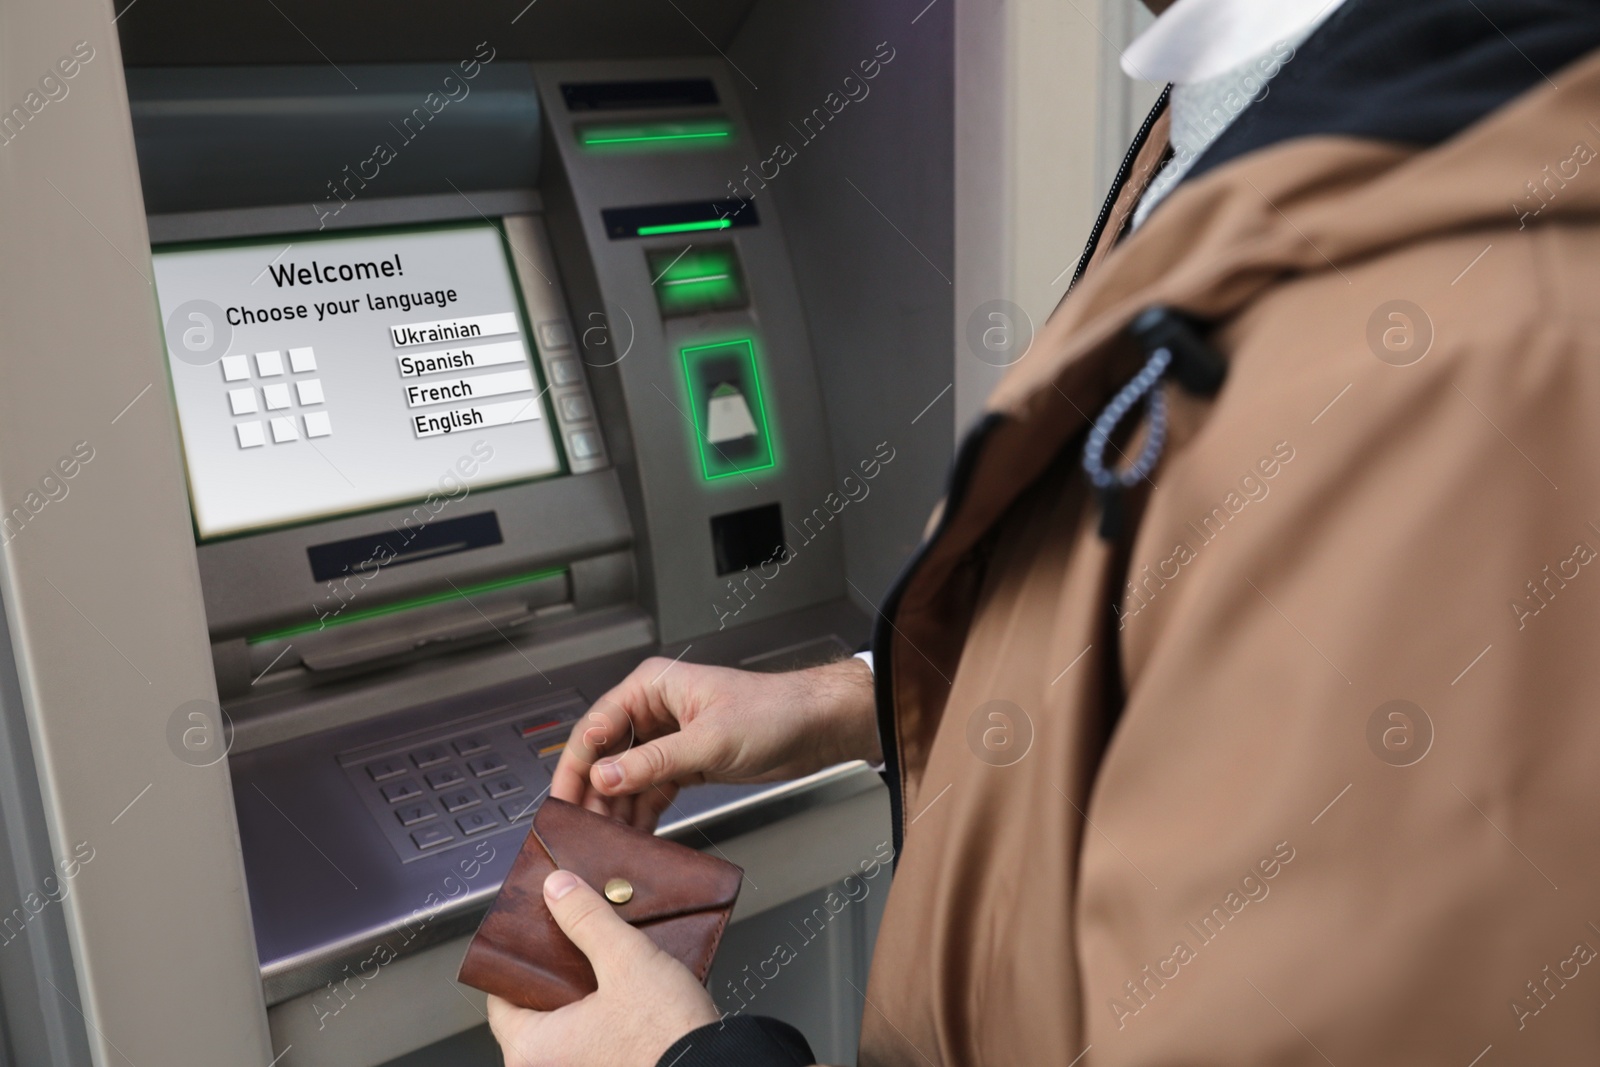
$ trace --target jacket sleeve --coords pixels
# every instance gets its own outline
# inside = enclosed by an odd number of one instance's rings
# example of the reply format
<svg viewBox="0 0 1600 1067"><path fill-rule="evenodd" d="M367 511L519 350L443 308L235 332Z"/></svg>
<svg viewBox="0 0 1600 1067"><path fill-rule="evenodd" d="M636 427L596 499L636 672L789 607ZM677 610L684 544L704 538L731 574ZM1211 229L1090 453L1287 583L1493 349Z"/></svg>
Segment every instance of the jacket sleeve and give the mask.
<svg viewBox="0 0 1600 1067"><path fill-rule="evenodd" d="M657 1067L810 1067L816 1061L805 1038L797 1029L776 1019L760 1016L739 1016L703 1026L685 1035L667 1049L658 1062Z"/></svg>

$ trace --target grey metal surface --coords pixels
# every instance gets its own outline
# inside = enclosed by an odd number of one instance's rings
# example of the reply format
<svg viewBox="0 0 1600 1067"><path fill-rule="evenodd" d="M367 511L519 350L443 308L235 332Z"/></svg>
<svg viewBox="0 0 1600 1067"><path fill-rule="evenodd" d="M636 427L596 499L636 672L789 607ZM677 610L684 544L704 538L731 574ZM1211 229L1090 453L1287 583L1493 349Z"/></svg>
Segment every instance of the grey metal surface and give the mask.
<svg viewBox="0 0 1600 1067"><path fill-rule="evenodd" d="M427 0L343 0L334 8L319 0L275 0L270 4L220 4L206 0L168 0L152 6L133 0L115 0L122 14L118 23L130 66L230 63L282 63L343 64L366 62L454 61L470 54L485 39L508 59L621 58L655 56L710 55L727 44L749 9L751 0L607 0L603 3L517 3L489 8L474 6L448 11Z"/></svg>
<svg viewBox="0 0 1600 1067"><path fill-rule="evenodd" d="M536 189L477 191L465 196L457 192L363 199L346 205L340 215L320 221L324 230L331 231L533 213L542 209L542 202ZM294 204L155 214L148 217L150 240L154 244L298 233L319 222L307 203Z"/></svg>
<svg viewBox="0 0 1600 1067"><path fill-rule="evenodd" d="M795 289L780 211L765 197L758 198L759 225L722 230L715 239L736 247L749 288L751 308L664 320L659 316L646 249L682 249L697 234L611 239L601 218L605 209L727 199L759 144L745 123L733 72L723 62L687 59L620 63L569 63L538 66L535 72L546 107L546 129L562 166L547 162L546 219L559 252L571 263L587 252L593 277L566 279L576 321L609 323L609 344L583 350L596 396L626 421L632 448L613 447L613 455L636 515L643 592L667 642L690 639L845 595L842 538L833 518L840 506L812 348ZM704 77L715 84L720 105L698 111L725 115L734 128L727 145L704 150L636 154L588 151L579 145L575 128L586 116L560 106L564 82ZM752 336L778 461L773 467L709 481L701 474L694 419L679 352L687 345ZM717 575L709 529L711 516L777 502L782 506L789 557L768 574ZM658 111L606 113L614 121L674 117Z"/></svg>
<svg viewBox="0 0 1600 1067"><path fill-rule="evenodd" d="M459 61L429 64L353 64L339 70L324 64L303 67L231 66L129 70L128 85L147 214L157 214L289 204L306 204L305 229L321 229L323 221L370 197L388 197L511 188L533 184L539 168L539 105L526 64L482 62L491 50L465 53Z"/></svg>
<svg viewBox="0 0 1600 1067"><path fill-rule="evenodd" d="M467 493L443 506L440 519L493 510L503 531L504 543L381 570L356 592L340 591L354 611L444 589L450 580L462 585L520 571L532 571L624 548L630 543L630 526L615 476L603 471ZM417 505L402 506L201 545L197 549L211 633L219 641L319 621L318 607L325 613L340 606L339 596L314 578L305 553L308 546L378 533L404 523Z"/></svg>
<svg viewBox="0 0 1600 1067"><path fill-rule="evenodd" d="M733 78L763 150L739 161L741 165L788 143L796 152L761 195L777 205L790 224L786 232L826 410L836 484L851 476L855 498L840 513L851 596L865 609L881 597L917 542L942 487L953 449L952 355L959 341L953 294L954 85L953 4L911 0L868 3L834 0L799 5L779 0L757 2L728 50L731 59L761 88ZM896 455L875 480L863 481L860 466L885 441ZM819 108L831 116L820 134L805 137L792 126ZM877 63L880 44L894 51L892 62ZM862 62L877 76L863 78Z"/></svg>
<svg viewBox="0 0 1600 1067"><path fill-rule="evenodd" d="M346 675L313 687L294 686L274 691L265 683L224 704L235 728L232 752L238 754L312 734L379 718L429 700L436 700L527 676L535 668L548 672L628 650L641 657L655 646L655 629L649 617L627 606L542 618L488 640L427 657L405 657L374 670Z"/></svg>
<svg viewBox="0 0 1600 1067"><path fill-rule="evenodd" d="M72 893L72 882L56 867L50 844L6 616L0 611L0 1067L24 1067L87 1062L90 1055L85 1024L74 999L76 982L61 902Z"/></svg>
<svg viewBox="0 0 1600 1067"><path fill-rule="evenodd" d="M0 505L25 508L0 555L0 581L52 856L58 863L84 841L95 850L60 907L77 977L61 993L86 1016L90 1063L263 1065L272 1059L225 764L192 767L168 744L168 725L185 702L215 700L208 645L171 401L161 382L164 369L129 116L111 6L100 0L7 3L0 46L0 100L20 101L82 41L69 95L47 104L1 152L0 203L4 205L5 250L0 271Z"/></svg>

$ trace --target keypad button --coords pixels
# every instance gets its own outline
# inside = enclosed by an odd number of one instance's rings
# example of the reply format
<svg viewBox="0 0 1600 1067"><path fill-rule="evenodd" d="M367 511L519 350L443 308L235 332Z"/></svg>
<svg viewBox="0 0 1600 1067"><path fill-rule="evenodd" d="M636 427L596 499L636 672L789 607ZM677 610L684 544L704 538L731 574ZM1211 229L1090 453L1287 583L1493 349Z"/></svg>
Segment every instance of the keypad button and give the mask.
<svg viewBox="0 0 1600 1067"><path fill-rule="evenodd" d="M449 767L427 774L426 779L430 787L435 790L440 790L465 782L465 776L461 770L455 767Z"/></svg>
<svg viewBox="0 0 1600 1067"><path fill-rule="evenodd" d="M411 753L411 758L418 768L425 768L447 762L451 757L450 751L444 744L434 744L426 746Z"/></svg>
<svg viewBox="0 0 1600 1067"><path fill-rule="evenodd" d="M500 810L508 822L515 822L532 814L538 807L538 798L524 797L500 804Z"/></svg>
<svg viewBox="0 0 1600 1067"><path fill-rule="evenodd" d="M423 791L414 780L408 779L400 782L392 783L383 787L381 791L386 800L392 804L412 799L421 796Z"/></svg>
<svg viewBox="0 0 1600 1067"><path fill-rule="evenodd" d="M538 758L558 757L566 746L566 739L562 737L553 740L537 741L529 745L529 750Z"/></svg>
<svg viewBox="0 0 1600 1067"><path fill-rule="evenodd" d="M456 823L463 834L470 836L490 830L499 825L498 821L488 811L475 811L457 818Z"/></svg>
<svg viewBox="0 0 1600 1067"><path fill-rule="evenodd" d="M506 769L506 763L497 754L492 753L469 760L466 765L475 777L484 777Z"/></svg>
<svg viewBox="0 0 1600 1067"><path fill-rule="evenodd" d="M490 741L481 735L471 735L471 736L459 739L454 742L455 751L462 757L474 756L487 751L492 747Z"/></svg>
<svg viewBox="0 0 1600 1067"><path fill-rule="evenodd" d="M412 832L411 837L416 846L422 850L428 850L447 843L455 837L443 825L428 827Z"/></svg>
<svg viewBox="0 0 1600 1067"><path fill-rule="evenodd" d="M467 789L455 790L441 795L440 802L448 813L454 813L481 804L481 799L475 790L468 788Z"/></svg>
<svg viewBox="0 0 1600 1067"><path fill-rule="evenodd" d="M521 723L517 728L524 740L544 731L565 725L567 721L559 718L540 718Z"/></svg>
<svg viewBox="0 0 1600 1067"><path fill-rule="evenodd" d="M384 781L401 776L407 773L408 768L404 762L398 759L391 758L373 762L366 767L367 772L373 781Z"/></svg>
<svg viewBox="0 0 1600 1067"><path fill-rule="evenodd" d="M517 777L510 775L503 775L486 783L485 789L491 799L499 799L522 791L524 787Z"/></svg>
<svg viewBox="0 0 1600 1067"><path fill-rule="evenodd" d="M407 804L395 809L396 815L402 825L409 827L435 818L438 814L431 803L423 802L421 803Z"/></svg>

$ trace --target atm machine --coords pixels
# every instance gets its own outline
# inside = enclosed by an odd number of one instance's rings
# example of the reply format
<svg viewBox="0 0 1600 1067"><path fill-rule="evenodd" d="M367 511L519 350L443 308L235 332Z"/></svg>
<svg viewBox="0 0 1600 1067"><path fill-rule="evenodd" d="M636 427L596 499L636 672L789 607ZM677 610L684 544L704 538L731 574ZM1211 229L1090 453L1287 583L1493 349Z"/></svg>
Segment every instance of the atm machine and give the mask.
<svg viewBox="0 0 1600 1067"><path fill-rule="evenodd" d="M0 483L7 511L28 492L37 439L78 458L47 476L70 490L7 532L5 723L0 804L9 843L0 885L20 896L81 838L89 852L0 959L1 1063L342 1064L489 1062L479 995L451 981L462 951L515 855L574 722L646 657L782 671L846 656L867 642L874 598L917 535L950 454L951 294L928 251L949 262L949 128L928 127L930 101L949 110L949 17L918 4L802 13L744 0L616 11L558 0L496 14L491 30L395 25L411 15L468 24L466 15L397 8L371 37L306 4L242 15L197 4L119 4L114 18L76 1L25 8L26 41L91 41L71 89L1 150L76 243L49 297L67 358L26 366L9 350ZM685 789L662 819L661 834L741 861L749 875L712 987L725 992L790 929L810 943L818 893L886 858L887 805L876 773L855 763L789 783ZM793 1017L835 1061L851 1056L867 956L888 873L753 1010ZM17 221L19 246L51 232Z"/></svg>
<svg viewBox="0 0 1600 1067"><path fill-rule="evenodd" d="M349 71L401 116L380 149L421 154L450 191L379 197L384 151L336 173L333 197L307 205L293 195L372 124L373 101L347 92L335 71L206 69L130 71L131 110L148 205L195 203L198 160L227 145L215 196L266 204L151 214L153 265L187 477L222 717L199 702L172 726L185 759L228 759L266 1002L296 1026L324 1032L397 960L439 944L446 964L473 930L515 855L575 721L648 653L775 671L830 660L864 644L869 620L849 598L829 498L840 502L815 370L778 208L750 192L728 195L737 145L755 145L724 62L704 59L504 65L488 45L453 67L362 67ZM703 849L792 811L878 789L870 770L854 765L781 786L691 788L669 809L662 832ZM453 166L478 141L498 147L471 172ZM887 443L852 484L897 458ZM406 91L438 81L438 98Z"/></svg>

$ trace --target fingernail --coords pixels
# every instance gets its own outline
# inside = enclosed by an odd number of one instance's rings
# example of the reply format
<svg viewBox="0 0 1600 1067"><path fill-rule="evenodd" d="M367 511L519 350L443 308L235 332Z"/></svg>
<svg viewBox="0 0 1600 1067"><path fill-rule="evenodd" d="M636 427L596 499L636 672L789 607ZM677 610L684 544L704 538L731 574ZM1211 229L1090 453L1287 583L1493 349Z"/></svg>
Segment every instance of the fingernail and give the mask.
<svg viewBox="0 0 1600 1067"><path fill-rule="evenodd" d="M622 784L624 777L623 771L615 760L598 764L598 772L601 784L607 787L614 788Z"/></svg>
<svg viewBox="0 0 1600 1067"><path fill-rule="evenodd" d="M544 884L545 895L552 901L558 901L579 885L579 879L573 873L563 870L558 870L551 873L547 878Z"/></svg>

